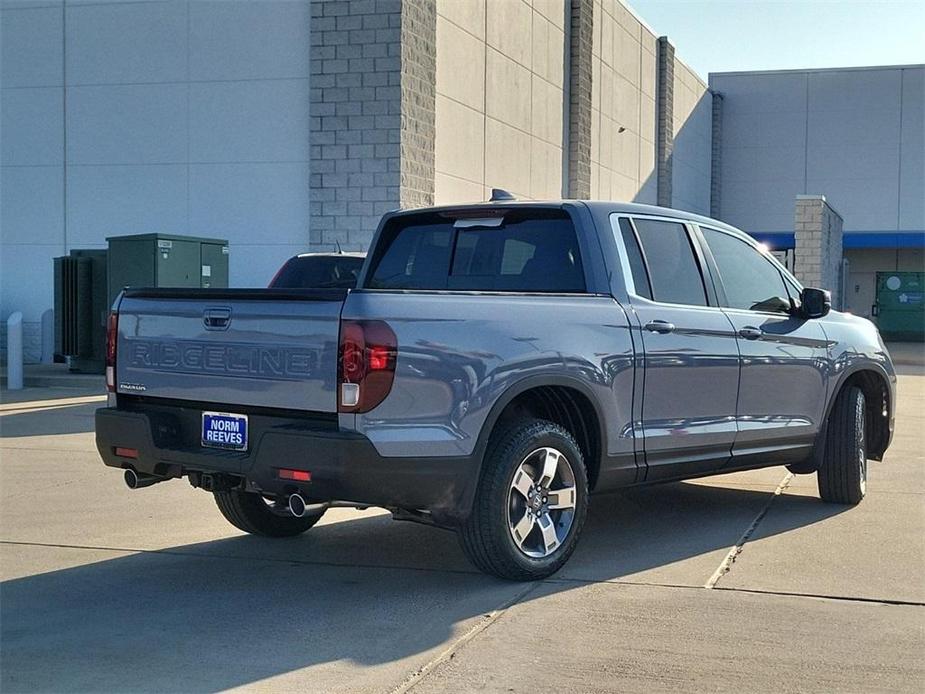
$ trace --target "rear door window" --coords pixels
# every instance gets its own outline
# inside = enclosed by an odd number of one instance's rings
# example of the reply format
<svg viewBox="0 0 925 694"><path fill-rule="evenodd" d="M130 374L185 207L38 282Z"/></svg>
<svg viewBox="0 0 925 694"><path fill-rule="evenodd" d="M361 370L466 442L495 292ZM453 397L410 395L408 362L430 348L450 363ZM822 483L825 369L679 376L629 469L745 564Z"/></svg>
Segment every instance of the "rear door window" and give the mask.
<svg viewBox="0 0 925 694"><path fill-rule="evenodd" d="M703 306L708 304L701 271L695 256L687 230L683 224L669 221L635 218L633 222L637 232L645 266L648 270L647 277L636 277L638 265L633 270L635 287L651 286L651 298L660 302Z"/></svg>
<svg viewBox="0 0 925 694"><path fill-rule="evenodd" d="M582 293L587 291L576 233L571 219L561 210L508 211L500 222L495 218L480 226L477 221L464 220L458 224L453 219L433 220L433 216L419 223L413 218L401 228L385 230L380 245L388 244L381 250L368 284L369 288L392 289L442 289L466 291L496 291L562 293Z"/></svg>

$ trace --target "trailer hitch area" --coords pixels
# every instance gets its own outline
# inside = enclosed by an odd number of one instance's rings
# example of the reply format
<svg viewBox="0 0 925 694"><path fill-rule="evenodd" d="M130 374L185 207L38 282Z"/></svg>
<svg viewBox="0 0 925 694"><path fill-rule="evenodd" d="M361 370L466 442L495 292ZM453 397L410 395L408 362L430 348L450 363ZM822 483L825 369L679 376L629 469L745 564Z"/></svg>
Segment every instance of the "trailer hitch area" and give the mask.
<svg viewBox="0 0 925 694"><path fill-rule="evenodd" d="M188 475L190 485L195 488L200 488L209 492L224 492L236 489L242 486L242 478L236 476L224 474L216 474L200 472L190 472Z"/></svg>

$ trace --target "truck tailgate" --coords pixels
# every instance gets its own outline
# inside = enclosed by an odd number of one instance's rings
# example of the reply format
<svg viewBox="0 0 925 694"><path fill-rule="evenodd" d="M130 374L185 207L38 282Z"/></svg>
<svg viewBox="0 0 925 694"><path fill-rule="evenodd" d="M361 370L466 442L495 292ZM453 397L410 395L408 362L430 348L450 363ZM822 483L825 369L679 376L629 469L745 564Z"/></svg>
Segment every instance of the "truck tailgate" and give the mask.
<svg viewBox="0 0 925 694"><path fill-rule="evenodd" d="M326 412L337 412L336 389L339 318L347 290L212 290L128 289L119 304L118 339L115 382L117 393L221 404Z"/></svg>

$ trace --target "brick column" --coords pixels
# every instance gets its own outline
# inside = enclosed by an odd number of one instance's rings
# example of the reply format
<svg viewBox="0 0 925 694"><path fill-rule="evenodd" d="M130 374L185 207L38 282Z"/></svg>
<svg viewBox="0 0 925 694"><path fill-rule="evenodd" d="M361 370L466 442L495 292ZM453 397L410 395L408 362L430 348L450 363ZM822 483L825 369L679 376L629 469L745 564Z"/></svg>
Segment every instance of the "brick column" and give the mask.
<svg viewBox="0 0 925 694"><path fill-rule="evenodd" d="M311 39L311 174L310 181L311 215L310 244L313 250L331 250L338 245L345 250L366 250L382 213L396 208L432 204L434 179L436 22L435 0L312 0Z"/></svg>
<svg viewBox="0 0 925 694"><path fill-rule="evenodd" d="M401 65L400 182L399 201L402 208L431 206L434 202L435 174L435 142L436 138L435 119L436 87L436 0L403 0L401 8Z"/></svg>
<svg viewBox="0 0 925 694"><path fill-rule="evenodd" d="M712 123L711 146L711 182L710 215L715 218L719 218L721 213L722 129L723 103L723 95L718 92L711 91L712 99Z"/></svg>
<svg viewBox="0 0 925 694"><path fill-rule="evenodd" d="M575 199L586 199L591 197L591 150L593 6L593 0L571 0L568 38L569 46L568 83L569 104L568 117L568 172L567 197Z"/></svg>
<svg viewBox="0 0 925 694"><path fill-rule="evenodd" d="M673 147L674 143L673 123L674 48L666 36L658 37L657 49L656 98L657 125L656 144L657 204L669 208L672 204Z"/></svg>
<svg viewBox="0 0 925 694"><path fill-rule="evenodd" d="M795 214L795 235L794 274L803 285L826 289L832 292L833 307L842 308L844 297L840 296L843 250L843 219L827 202L823 195L798 195L796 199Z"/></svg>

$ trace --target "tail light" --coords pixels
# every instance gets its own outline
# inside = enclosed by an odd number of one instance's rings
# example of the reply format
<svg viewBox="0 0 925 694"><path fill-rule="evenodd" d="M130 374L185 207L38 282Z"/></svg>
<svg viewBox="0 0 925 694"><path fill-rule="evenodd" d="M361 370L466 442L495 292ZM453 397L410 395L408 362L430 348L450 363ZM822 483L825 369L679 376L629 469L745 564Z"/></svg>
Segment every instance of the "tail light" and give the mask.
<svg viewBox="0 0 925 694"><path fill-rule="evenodd" d="M370 411L381 403L389 393L393 383L397 357L397 339L391 328L383 321L346 321L341 321L338 363L338 411L344 413L362 413Z"/></svg>
<svg viewBox="0 0 925 694"><path fill-rule="evenodd" d="M115 376L118 330L118 312L111 312L108 317L107 323L106 344L106 358L105 362L106 370L106 387L109 392L115 392Z"/></svg>

